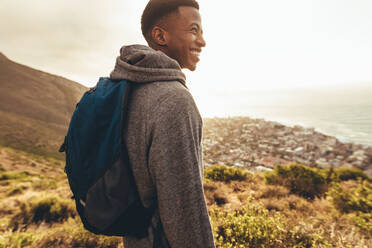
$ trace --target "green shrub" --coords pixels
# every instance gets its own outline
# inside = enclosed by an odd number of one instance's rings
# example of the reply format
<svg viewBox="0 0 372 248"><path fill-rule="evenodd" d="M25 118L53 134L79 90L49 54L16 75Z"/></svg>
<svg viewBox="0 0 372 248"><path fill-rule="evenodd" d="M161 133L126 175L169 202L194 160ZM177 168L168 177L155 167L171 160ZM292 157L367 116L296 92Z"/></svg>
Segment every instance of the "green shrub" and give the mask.
<svg viewBox="0 0 372 248"><path fill-rule="evenodd" d="M337 179L341 181L352 180L356 180L359 178L369 180L369 178L361 169L357 168L339 168L334 170L335 174Z"/></svg>
<svg viewBox="0 0 372 248"><path fill-rule="evenodd" d="M215 192L213 195L214 202L219 206L221 206L227 203L228 201L228 199L226 195L224 194L219 193L221 192Z"/></svg>
<svg viewBox="0 0 372 248"><path fill-rule="evenodd" d="M55 165L60 166L64 163L58 161L54 161L53 164Z"/></svg>
<svg viewBox="0 0 372 248"><path fill-rule="evenodd" d="M226 212L216 209L211 211L211 218L214 223L214 234L216 241L216 247L280 247L281 241L279 237L282 235L284 226L280 220L279 215L269 216L268 211L259 206L252 205L250 200L247 206L238 211Z"/></svg>
<svg viewBox="0 0 372 248"><path fill-rule="evenodd" d="M38 248L55 248L78 247L91 248L95 247L106 248L123 248L122 237L113 237L98 235L89 232L84 229L80 219L74 219L70 218L61 225L53 228L38 230L32 230L25 232L10 232L2 233L0 237L0 248L19 248L23 247Z"/></svg>
<svg viewBox="0 0 372 248"><path fill-rule="evenodd" d="M45 190L56 189L58 187L58 183L56 181L52 180L37 180L39 181L34 181L32 184L33 189L36 190Z"/></svg>
<svg viewBox="0 0 372 248"><path fill-rule="evenodd" d="M261 191L260 191L257 198L279 198L286 197L289 195L289 191L288 188L278 185L268 185Z"/></svg>
<svg viewBox="0 0 372 248"><path fill-rule="evenodd" d="M2 236L2 238L0 240L0 248L19 248L28 247L32 244L35 239L35 237L34 235L30 233L16 232L10 232Z"/></svg>
<svg viewBox="0 0 372 248"><path fill-rule="evenodd" d="M354 223L359 229L360 230L370 236L372 235L372 213L367 213L359 212L357 213L352 215L352 219Z"/></svg>
<svg viewBox="0 0 372 248"><path fill-rule="evenodd" d="M250 174L246 169L237 168L233 167L229 167L224 165L220 165L216 164L218 165L213 165L209 167L205 168L204 173L205 177L212 180L219 181L230 182L228 181L235 180L242 181L247 179Z"/></svg>
<svg viewBox="0 0 372 248"><path fill-rule="evenodd" d="M327 194L328 199L332 202L333 206L342 213L349 213L349 216L354 223L358 228L360 230L368 235L372 236L372 183L364 180L359 179L358 185L348 190L342 187L338 183L334 183Z"/></svg>
<svg viewBox="0 0 372 248"><path fill-rule="evenodd" d="M312 235L297 229L290 230L286 228L286 225L283 221L283 219L279 213L275 213L274 215L270 215L269 211L265 209L260 205L255 205L252 203L252 199L248 199L247 205L241 209L236 211L226 212L222 210L216 209L211 210L210 214L213 225L214 235L216 243L216 247L221 248L246 248L244 247L258 248L269 247L267 248L302 247L318 247L317 244L322 244L321 238L311 236Z"/></svg>
<svg viewBox="0 0 372 248"><path fill-rule="evenodd" d="M21 179L25 179L29 177L30 177L31 174L28 172L21 172L11 171L7 171L5 172L0 172L0 181L3 180L10 180Z"/></svg>
<svg viewBox="0 0 372 248"><path fill-rule="evenodd" d="M353 188L348 191L341 187L339 183L334 183L330 189L327 193L328 197L336 209L337 209L343 213L357 212L370 213L372 212L372 184L367 181L361 181L357 186Z"/></svg>
<svg viewBox="0 0 372 248"><path fill-rule="evenodd" d="M357 168L349 168L341 167L343 168L339 168L333 169L335 168L325 169L317 169L323 176L326 180L328 184L332 183L333 182L337 182L351 180L356 180L360 179L369 181L371 182L372 181L361 169Z"/></svg>
<svg viewBox="0 0 372 248"><path fill-rule="evenodd" d="M49 231L41 237L35 242L34 247L43 248L48 248L52 247L54 248L75 247L94 248L98 247L103 248L114 248L123 247L122 238L116 237L112 237L99 235L95 235L85 230L81 224L80 220L74 220L70 219L61 227L55 228Z"/></svg>
<svg viewBox="0 0 372 248"><path fill-rule="evenodd" d="M281 185L289 189L291 193L293 193L303 197L313 199L322 196L327 190L327 184L326 180L322 174L320 173L318 169L313 168L298 164L291 164L287 165L276 165L273 171L265 172L265 180L267 184L274 184Z"/></svg>
<svg viewBox="0 0 372 248"><path fill-rule="evenodd" d="M23 185L19 185L13 188L8 191L7 196L11 196L23 193L24 190L27 189L27 186Z"/></svg>
<svg viewBox="0 0 372 248"><path fill-rule="evenodd" d="M57 196L51 195L53 196L48 196L41 199L36 199L26 203L22 203L20 207L20 211L10 220L9 227L15 230L19 229L21 226L26 227L33 223L47 222L46 223L60 222L64 221L70 217L74 217L76 214L75 208L72 200L62 199Z"/></svg>

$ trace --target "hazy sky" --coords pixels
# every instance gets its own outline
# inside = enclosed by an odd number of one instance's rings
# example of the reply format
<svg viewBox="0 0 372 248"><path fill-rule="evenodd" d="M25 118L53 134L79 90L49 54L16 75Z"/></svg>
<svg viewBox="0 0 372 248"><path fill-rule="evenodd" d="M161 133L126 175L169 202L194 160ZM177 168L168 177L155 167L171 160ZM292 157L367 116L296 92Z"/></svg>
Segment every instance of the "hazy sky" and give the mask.
<svg viewBox="0 0 372 248"><path fill-rule="evenodd" d="M202 105L202 111L211 100L224 101L224 95L243 97L258 90L275 90L279 88L317 88L321 87L334 88L340 85L372 84L372 0L239 0L223 1L199 0L207 47L203 50L197 71L192 73L186 71L189 86L198 102ZM109 1L87 0L74 1L68 0L1 0L0 11L0 51L13 60L45 71L63 76L89 86L94 85L100 76L107 76L113 67L121 45L137 43L146 44L140 32L140 16L148 0L113 0Z"/></svg>

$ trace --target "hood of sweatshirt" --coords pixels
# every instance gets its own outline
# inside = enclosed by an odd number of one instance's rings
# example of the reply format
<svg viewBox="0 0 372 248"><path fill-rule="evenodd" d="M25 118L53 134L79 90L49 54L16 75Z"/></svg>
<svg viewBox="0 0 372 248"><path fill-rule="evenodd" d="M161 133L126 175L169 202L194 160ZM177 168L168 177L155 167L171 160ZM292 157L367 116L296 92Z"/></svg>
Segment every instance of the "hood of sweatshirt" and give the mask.
<svg viewBox="0 0 372 248"><path fill-rule="evenodd" d="M125 79L137 83L144 83L158 81L179 81L185 85L186 83L186 78L177 61L169 57L161 51L157 51L147 46L141 45L132 45L128 46L123 46L120 50L120 56L117 57L115 67L110 75L110 79L115 80L121 80Z"/></svg>

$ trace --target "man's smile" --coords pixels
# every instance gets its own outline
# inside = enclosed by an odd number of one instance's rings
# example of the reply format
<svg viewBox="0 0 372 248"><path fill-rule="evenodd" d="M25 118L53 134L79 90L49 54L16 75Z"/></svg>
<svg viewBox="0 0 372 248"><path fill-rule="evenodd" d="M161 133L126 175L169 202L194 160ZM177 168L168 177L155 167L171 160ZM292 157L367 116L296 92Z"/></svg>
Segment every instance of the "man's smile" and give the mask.
<svg viewBox="0 0 372 248"><path fill-rule="evenodd" d="M199 61L200 52L201 54L201 49L190 49L190 53L194 56L198 58Z"/></svg>

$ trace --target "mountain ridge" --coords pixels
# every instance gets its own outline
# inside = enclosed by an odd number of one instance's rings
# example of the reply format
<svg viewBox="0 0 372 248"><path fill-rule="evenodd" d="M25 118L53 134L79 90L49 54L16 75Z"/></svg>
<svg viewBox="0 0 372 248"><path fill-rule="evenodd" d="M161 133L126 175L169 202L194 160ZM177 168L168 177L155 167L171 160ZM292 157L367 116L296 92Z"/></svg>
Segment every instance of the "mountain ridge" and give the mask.
<svg viewBox="0 0 372 248"><path fill-rule="evenodd" d="M55 157L60 157L57 151L59 143L61 143L66 132L68 123L76 104L87 88L75 82L62 77L38 70L25 65L20 64L9 59L2 53L0 53L0 113L1 117L0 124L1 129L0 134L0 144L27 151Z"/></svg>

